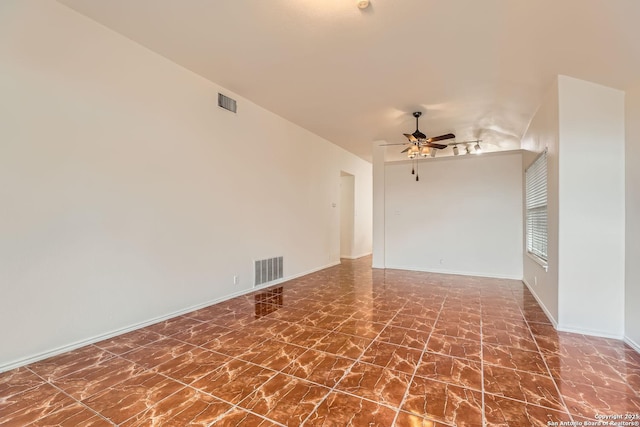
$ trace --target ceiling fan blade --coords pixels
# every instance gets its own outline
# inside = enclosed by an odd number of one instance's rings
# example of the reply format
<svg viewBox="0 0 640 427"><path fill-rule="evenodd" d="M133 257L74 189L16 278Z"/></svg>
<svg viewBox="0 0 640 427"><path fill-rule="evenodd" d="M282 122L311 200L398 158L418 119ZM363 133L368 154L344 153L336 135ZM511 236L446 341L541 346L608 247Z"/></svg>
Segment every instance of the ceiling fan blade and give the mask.
<svg viewBox="0 0 640 427"><path fill-rule="evenodd" d="M417 129L416 130L412 135L412 136L418 140L422 140L426 139L426 135Z"/></svg>
<svg viewBox="0 0 640 427"><path fill-rule="evenodd" d="M455 135L451 133L447 134L434 137L427 139L427 142L431 143L443 140L451 139L455 138Z"/></svg>
<svg viewBox="0 0 640 427"><path fill-rule="evenodd" d="M404 153L408 151L411 147L407 147L407 148L400 152L403 153Z"/></svg>
<svg viewBox="0 0 640 427"><path fill-rule="evenodd" d="M412 142L412 143L417 141L417 140L413 135L409 134L402 134L410 141L408 142Z"/></svg>
<svg viewBox="0 0 640 427"><path fill-rule="evenodd" d="M448 147L448 145L440 144L430 143L426 143L425 146L432 148L440 149L444 149Z"/></svg>

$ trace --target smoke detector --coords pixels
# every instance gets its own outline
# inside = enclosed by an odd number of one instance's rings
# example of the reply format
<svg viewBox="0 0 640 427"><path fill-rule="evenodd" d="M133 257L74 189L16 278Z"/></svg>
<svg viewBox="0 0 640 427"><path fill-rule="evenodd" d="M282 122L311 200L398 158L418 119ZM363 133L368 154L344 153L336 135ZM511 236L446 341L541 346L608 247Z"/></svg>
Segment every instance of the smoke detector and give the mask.
<svg viewBox="0 0 640 427"><path fill-rule="evenodd" d="M369 0L358 0L357 3L358 8L361 9L366 9L369 5Z"/></svg>

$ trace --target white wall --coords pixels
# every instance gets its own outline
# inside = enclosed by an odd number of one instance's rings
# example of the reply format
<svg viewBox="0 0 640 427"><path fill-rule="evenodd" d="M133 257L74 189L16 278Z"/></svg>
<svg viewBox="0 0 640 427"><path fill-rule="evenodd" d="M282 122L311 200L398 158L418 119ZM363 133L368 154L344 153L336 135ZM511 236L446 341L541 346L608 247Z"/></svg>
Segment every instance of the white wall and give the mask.
<svg viewBox="0 0 640 427"><path fill-rule="evenodd" d="M626 262L625 279L626 283L625 290L625 339L640 352L640 289L640 249L640 81L626 91L625 104L626 119L625 124L626 135L625 154L626 165L625 169L626 175L626 249L625 254Z"/></svg>
<svg viewBox="0 0 640 427"><path fill-rule="evenodd" d="M385 168L385 264L387 268L394 268L495 277L522 279L523 224L522 213L522 160L520 152L498 154L472 155L446 158L426 159L420 162L419 169L420 181L416 182L414 176L410 174L411 164L407 162L388 163Z"/></svg>
<svg viewBox="0 0 640 427"><path fill-rule="evenodd" d="M373 170L372 175L373 180L372 185L373 189L372 194L372 206L373 222L372 226L373 232L372 249L373 253L372 260L372 268L385 268L385 186L385 147L381 145L387 141L374 141L372 145Z"/></svg>
<svg viewBox="0 0 640 427"><path fill-rule="evenodd" d="M558 106L558 93L557 78L553 83L545 95L541 104L535 114L522 140L522 147L527 153L523 158L523 173L541 152L547 149L547 193L548 205L547 209L548 219L548 257L547 268L545 268L523 250L523 270L524 282L530 289L553 323L557 326L558 312L558 176L559 129ZM523 216L527 213L523 210Z"/></svg>
<svg viewBox="0 0 640 427"><path fill-rule="evenodd" d="M0 227L0 325L0 370L180 311L252 289L252 260L284 255L285 276L292 277L339 262L339 210L331 205L339 202L340 170L356 176L354 252L371 252L371 165L319 137L186 70L55 2L6 0L0 3L0 196L2 203ZM218 90L239 100L237 116L216 107ZM239 275L239 284L233 285L233 275Z"/></svg>
<svg viewBox="0 0 640 427"><path fill-rule="evenodd" d="M340 179L341 200L340 201L341 224L340 238L341 236L340 253L340 258L354 258L353 248L354 238L354 175L343 174Z"/></svg>
<svg viewBox="0 0 640 427"><path fill-rule="evenodd" d="M565 76L559 76L559 188L559 322L558 329L622 338L624 330L625 197L624 122L624 92Z"/></svg>

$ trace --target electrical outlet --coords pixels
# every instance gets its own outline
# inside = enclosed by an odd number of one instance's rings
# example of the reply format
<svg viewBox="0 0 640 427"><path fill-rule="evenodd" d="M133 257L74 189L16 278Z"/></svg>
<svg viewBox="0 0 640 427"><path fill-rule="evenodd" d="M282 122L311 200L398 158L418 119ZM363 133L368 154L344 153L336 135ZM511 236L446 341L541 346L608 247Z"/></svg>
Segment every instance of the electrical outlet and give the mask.
<svg viewBox="0 0 640 427"><path fill-rule="evenodd" d="M440 259L439 263L440 261L440 265L443 265L444 263L444 259Z"/></svg>
<svg viewBox="0 0 640 427"><path fill-rule="evenodd" d="M233 277L233 284L236 285L238 284L238 277L239 276L235 275Z"/></svg>

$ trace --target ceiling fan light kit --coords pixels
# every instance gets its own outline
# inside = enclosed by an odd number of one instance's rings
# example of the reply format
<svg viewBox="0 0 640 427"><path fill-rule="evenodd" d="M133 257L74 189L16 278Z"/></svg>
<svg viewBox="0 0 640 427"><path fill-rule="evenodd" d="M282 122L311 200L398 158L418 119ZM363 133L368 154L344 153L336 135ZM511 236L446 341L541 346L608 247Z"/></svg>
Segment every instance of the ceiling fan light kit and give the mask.
<svg viewBox="0 0 640 427"><path fill-rule="evenodd" d="M480 145L481 140L464 141L458 142L453 142L441 144L436 142L455 138L454 134L450 133L438 136L427 138L426 135L419 130L419 122L422 112L418 111L412 114L416 121L416 130L410 134L402 134L407 138L408 142L403 144L381 144L384 145L409 145L400 153L406 153L409 159L415 160L415 165L412 161L412 169L411 173L416 175L416 181L419 181L417 170L419 156L424 158L428 157L435 158L437 150L441 150L452 146L453 155L457 157L460 153L459 145L463 146L466 154L482 154L482 149ZM473 143L474 151L470 150Z"/></svg>

